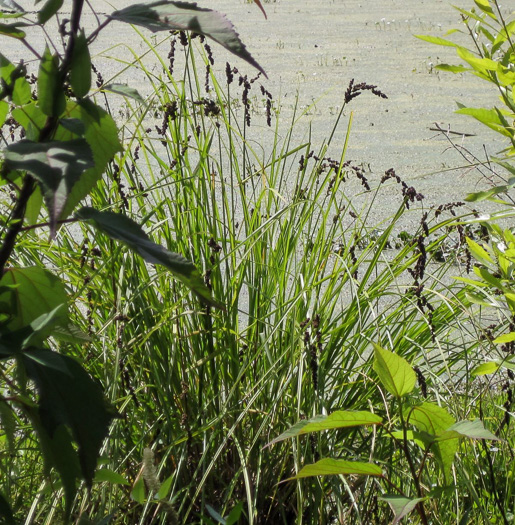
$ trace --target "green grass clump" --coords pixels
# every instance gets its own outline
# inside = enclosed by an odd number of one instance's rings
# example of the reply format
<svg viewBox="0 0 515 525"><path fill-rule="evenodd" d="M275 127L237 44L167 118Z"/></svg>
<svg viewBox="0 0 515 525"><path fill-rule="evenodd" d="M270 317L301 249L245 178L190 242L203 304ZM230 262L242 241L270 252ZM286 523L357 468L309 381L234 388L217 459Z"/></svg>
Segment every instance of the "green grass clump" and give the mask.
<svg viewBox="0 0 515 525"><path fill-rule="evenodd" d="M379 499L384 489L374 479L330 477L279 483L295 475L303 465L324 457L373 458L401 485L407 471L393 443L376 443L373 430L353 429L265 446L298 420L343 409L365 410L382 405L389 414L371 370L373 342L393 350L419 368L419 391L448 408L457 419L478 417L498 419L502 394L471 382L469 372L481 361L481 321L473 322L473 305L462 286L448 278L461 272L458 258L438 259L452 236L463 243L463 230L454 226L457 218L443 215L454 207L421 208L420 196L391 170L380 180L368 180L362 168L346 158L346 141L335 160L327 153L335 149L331 135L325 143L293 143L297 115L281 139L280 112L265 88L253 97L259 83L228 67L223 85L209 67L204 78L199 71L209 62L206 53L197 54L190 42L178 46L174 66L161 60L162 74L157 75L138 62L153 90L146 105L128 105L124 152L111 163L104 183L91 194L92 204L99 209L125 210L158 242L193 261L225 311L205 307L168 275L106 238L63 225L56 242L43 249L28 236L19 253L22 260L62 261L60 272L77 298L76 320L93 338L82 347L69 345L62 350L77 357L102 384L118 415L102 453L101 470L91 493L83 492L75 503L75 514L96 523L212 523L216 512L223 516L241 512L241 523L387 523L391 512ZM481 443L465 444L455 467L453 481L428 508L436 523L475 522L494 515L500 502L512 499L512 467L497 468L499 454ZM37 466L27 479L27 458L34 458L29 434L16 437L23 453L9 467L20 474L10 492L36 493L41 475ZM59 506L42 491L35 497L30 513L34 523L51 523ZM275 124L269 151L258 149L265 126L251 111L262 109ZM385 185L399 187L396 210L390 217L380 213ZM350 84L346 104L363 91L381 92ZM444 485L443 475L435 468L433 482ZM344 124L344 106L334 126ZM513 444L510 437L498 450Z"/></svg>

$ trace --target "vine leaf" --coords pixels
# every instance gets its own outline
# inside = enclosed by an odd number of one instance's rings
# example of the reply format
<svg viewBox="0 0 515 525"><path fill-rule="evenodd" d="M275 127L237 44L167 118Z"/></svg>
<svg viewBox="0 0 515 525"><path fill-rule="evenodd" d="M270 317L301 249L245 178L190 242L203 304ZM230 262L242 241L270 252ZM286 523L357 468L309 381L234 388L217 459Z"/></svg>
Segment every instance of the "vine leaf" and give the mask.
<svg viewBox="0 0 515 525"><path fill-rule="evenodd" d="M77 139L64 142L56 141L39 143L23 140L9 145L5 153L6 164L9 169L29 172L40 184L49 215L51 238L55 235L57 220L62 213L74 185L85 171L94 166L93 154L90 147L85 139Z"/></svg>
<svg viewBox="0 0 515 525"><path fill-rule="evenodd" d="M220 44L229 51L250 64L266 76L265 70L255 61L242 42L232 23L222 14L209 9L198 7L196 3L163 0L147 4L134 4L126 8L114 12L110 15L111 19L144 27L152 31L188 30L205 36Z"/></svg>
<svg viewBox="0 0 515 525"><path fill-rule="evenodd" d="M87 222L110 237L122 242L138 254L146 261L152 264L164 265L172 274L176 278L187 286L198 296L200 300L209 305L220 309L224 309L223 305L214 300L209 289L204 283L202 278L195 266L181 255L170 251L152 241L149 237L136 222L124 215L108 211L99 211L89 207L83 207L75 215L80 219Z"/></svg>

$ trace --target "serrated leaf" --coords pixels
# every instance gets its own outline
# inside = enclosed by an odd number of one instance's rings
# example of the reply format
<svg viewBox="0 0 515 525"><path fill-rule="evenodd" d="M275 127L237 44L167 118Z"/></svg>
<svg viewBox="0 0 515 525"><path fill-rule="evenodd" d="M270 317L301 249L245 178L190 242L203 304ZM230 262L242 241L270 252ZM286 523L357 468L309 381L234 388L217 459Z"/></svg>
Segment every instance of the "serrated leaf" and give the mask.
<svg viewBox="0 0 515 525"><path fill-rule="evenodd" d="M471 439L477 439L498 440L500 439L485 428L482 421L478 419L473 421L463 420L465 421L460 421L454 424L436 438L437 441L444 441L450 439L464 437Z"/></svg>
<svg viewBox="0 0 515 525"><path fill-rule="evenodd" d="M480 376L483 375L487 375L495 373L500 367L500 366L497 362L493 361L489 362L483 363L475 368L471 373L472 377Z"/></svg>
<svg viewBox="0 0 515 525"><path fill-rule="evenodd" d="M73 59L70 74L70 82L74 93L77 98L83 98L88 94L91 87L91 61L88 42L83 30L76 36L73 52Z"/></svg>
<svg viewBox="0 0 515 525"><path fill-rule="evenodd" d="M29 378L33 380L39 394L39 402L38 413L42 425L49 436L53 436L60 426L64 425L71 429L74 440L77 444L81 476L85 481L87 486L91 488L100 448L107 434L108 428L113 416L112 412L107 410L102 391L99 386L75 360L66 356L47 350L37 350L40 361L36 361L31 357L25 356L23 360ZM45 359L46 363L42 364L40 359ZM49 361L54 366L47 366Z"/></svg>
<svg viewBox="0 0 515 525"><path fill-rule="evenodd" d="M112 83L106 85L102 87L102 91L106 91L126 97L131 98L144 105L144 100L137 90L125 84Z"/></svg>
<svg viewBox="0 0 515 525"><path fill-rule="evenodd" d="M101 178L108 163L118 151L122 150L118 135L118 131L115 123L111 116L88 99L84 99L79 102L69 102L65 112L66 118L80 120L85 128L84 137L91 149L94 162L94 166L86 170L74 186L60 215L59 220L64 220L73 212L79 202L87 196L95 185ZM59 126L56 136L56 140L69 140L74 138L71 132Z"/></svg>
<svg viewBox="0 0 515 525"><path fill-rule="evenodd" d="M279 436L266 445L269 446L283 440L313 432L317 432L331 429L346 428L358 426L373 425L377 425L382 423L382 418L370 412L364 411L337 411L328 416L324 415L316 416L307 420L301 420Z"/></svg>
<svg viewBox="0 0 515 525"><path fill-rule="evenodd" d="M42 111L45 115L57 117L61 115L65 109L66 105L63 83L59 70L59 59L57 55L53 56L47 45L41 60L38 75L38 104Z"/></svg>
<svg viewBox="0 0 515 525"><path fill-rule="evenodd" d="M62 6L65 0L48 0L38 13L38 20L39 24L44 24L54 16Z"/></svg>
<svg viewBox="0 0 515 525"><path fill-rule="evenodd" d="M379 378L383 386L395 397L400 398L412 391L416 382L416 375L409 363L404 358L382 348L378 345L374 343L374 362L373 367Z"/></svg>
<svg viewBox="0 0 515 525"><path fill-rule="evenodd" d="M224 15L212 10L198 7L196 3L168 1L167 0L146 4L135 4L111 14L112 19L144 27L152 31L188 30L209 37L240 58L246 61L267 76L259 64L252 57L240 39L232 24Z"/></svg>
<svg viewBox="0 0 515 525"><path fill-rule="evenodd" d="M121 475L110 469L102 468L97 470L95 473L94 482L98 483L102 482L106 482L117 485L129 485L129 482Z"/></svg>
<svg viewBox="0 0 515 525"><path fill-rule="evenodd" d="M307 477L333 475L363 475L379 477L383 475L380 467L374 464L362 462L326 458L328 459L323 459L313 464L307 465L302 468L297 475L289 479L289 480L306 478Z"/></svg>
<svg viewBox="0 0 515 525"><path fill-rule="evenodd" d="M35 142L24 140L8 145L5 155L6 164L9 169L29 172L40 184L47 209L49 214L50 232L53 238L56 228L56 223L64 208L75 184L86 170L94 166L93 156L89 145L85 139L77 139L64 142Z"/></svg>
<svg viewBox="0 0 515 525"><path fill-rule="evenodd" d="M427 498L418 498L412 499L401 496L391 495L385 495L387 496L377 498L380 500L384 501L389 504L394 514L394 520L392 521L392 525L397 525L402 519L413 511L416 507L418 503L425 500Z"/></svg>
<svg viewBox="0 0 515 525"><path fill-rule="evenodd" d="M63 283L49 271L39 267L17 268L13 267L7 269L0 281L0 312L10 315L10 321L5 325L6 329L13 331L27 326L42 315L51 312L56 308L67 302L68 298ZM67 320L67 314L63 316L62 321Z"/></svg>
<svg viewBox="0 0 515 525"><path fill-rule="evenodd" d="M107 211L101 212L89 207L85 207L77 212L76 216L80 219L87 222L110 237L122 242L138 254L146 261L152 264L164 265L172 274L176 278L187 286L205 303L223 310L224 306L213 299L210 291L205 284L200 274L193 264L181 255L170 251L152 241L139 225L131 219L121 214Z"/></svg>

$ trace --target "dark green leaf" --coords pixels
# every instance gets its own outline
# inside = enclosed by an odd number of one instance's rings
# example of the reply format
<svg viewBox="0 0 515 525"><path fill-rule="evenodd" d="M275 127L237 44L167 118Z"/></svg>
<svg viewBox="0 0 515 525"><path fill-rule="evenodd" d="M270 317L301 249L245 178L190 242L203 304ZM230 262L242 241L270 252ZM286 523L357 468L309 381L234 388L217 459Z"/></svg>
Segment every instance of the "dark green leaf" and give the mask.
<svg viewBox="0 0 515 525"><path fill-rule="evenodd" d="M40 138L40 133L46 122L47 116L42 112L40 108L35 102L32 101L22 107L16 108L12 111L12 116L24 129L28 140L36 141Z"/></svg>
<svg viewBox="0 0 515 525"><path fill-rule="evenodd" d="M241 501L236 504L236 505L231 511L227 517L226 520L226 525L234 525L238 523L240 519L241 515L243 511L243 502Z"/></svg>
<svg viewBox="0 0 515 525"><path fill-rule="evenodd" d="M101 212L89 207L85 207L77 212L77 217L87 222L110 237L120 241L127 245L149 263L162 265L171 271L172 275L189 287L203 302L212 306L223 309L223 305L213 299L210 290L206 287L200 274L193 264L181 255L170 251L152 241L137 223L124 215L107 211Z"/></svg>
<svg viewBox="0 0 515 525"><path fill-rule="evenodd" d="M137 90L129 86L122 84L111 83L103 86L102 90L124 96L125 97L131 98L142 104L145 104L143 99Z"/></svg>
<svg viewBox="0 0 515 525"><path fill-rule="evenodd" d="M91 487L101 445L107 435L109 424L113 417L112 412L107 409L100 387L74 359L46 350L38 350L38 361L34 360L33 355L25 356L23 360L27 371L28 377L34 381L39 394L39 405L38 412L42 425L51 438L62 424L71 429L74 441L78 444L78 456L81 474L88 487Z"/></svg>
<svg viewBox="0 0 515 525"><path fill-rule="evenodd" d="M394 520L392 521L392 525L396 525L416 507L419 502L424 501L425 498L420 498L410 499L402 496L392 495L388 495L383 497L377 498L388 503L392 509L394 513Z"/></svg>
<svg viewBox="0 0 515 525"><path fill-rule="evenodd" d="M84 124L80 119L76 118L66 118L59 121L60 125L67 130L80 137L84 136L86 128Z"/></svg>
<svg viewBox="0 0 515 525"><path fill-rule="evenodd" d="M15 445L15 436L17 428L16 422L13 410L6 400L5 401L0 401L0 424L5 436L7 443L6 450L11 454L16 454Z"/></svg>
<svg viewBox="0 0 515 525"><path fill-rule="evenodd" d="M57 219L61 214L66 204L68 198L75 184L86 170L94 166L93 156L90 147L85 139L77 139L65 142L46 142L40 143L23 140L9 145L5 153L6 164L10 170L26 171L32 174L36 180L40 183L43 195L49 214L51 237L55 232Z"/></svg>
<svg viewBox="0 0 515 525"><path fill-rule="evenodd" d="M91 61L88 43L83 30L76 36L73 52L73 57L70 75L70 82L74 93L77 98L82 98L87 95L91 87Z"/></svg>
<svg viewBox="0 0 515 525"><path fill-rule="evenodd" d="M109 469L102 468L104 469L98 469L95 474L94 482L107 482L112 484L116 484L129 485L129 483L124 477L117 473Z"/></svg>
<svg viewBox="0 0 515 525"><path fill-rule="evenodd" d="M64 303L55 308L50 312L43 314L31 322L30 326L31 332L22 343L22 348L27 348L31 346L35 346L40 344L53 333L55 326L63 323L63 320L67 319L67 305Z"/></svg>
<svg viewBox="0 0 515 525"><path fill-rule="evenodd" d="M48 0L38 13L38 20L39 24L44 24L56 14L63 4L64 0Z"/></svg>
<svg viewBox="0 0 515 525"><path fill-rule="evenodd" d="M24 31L19 28L19 24L8 24L0 23L0 35L2 35L18 39L22 39L25 38L26 34Z"/></svg>
<svg viewBox="0 0 515 525"><path fill-rule="evenodd" d="M14 516L10 505L2 493L0 493L0 515L3 519L3 523L6 525L15 525Z"/></svg>
<svg viewBox="0 0 515 525"><path fill-rule="evenodd" d="M7 313L11 319L5 327L10 330L16 330L27 326L42 315L51 312L57 307L67 302L68 298L62 282L49 271L39 267L18 268L12 267L7 269L0 282L0 313ZM62 321L67 321L67 313L62 316Z"/></svg>
<svg viewBox="0 0 515 525"><path fill-rule="evenodd" d="M355 461L351 461L327 458L319 461L314 464L304 466L297 475L288 479L298 479L315 476L338 475L366 475L380 477L383 475L380 467L374 464Z"/></svg>
<svg viewBox="0 0 515 525"><path fill-rule="evenodd" d="M364 411L337 411L328 416L322 415L313 417L308 420L302 420L297 423L288 430L270 442L267 446L283 440L313 432L323 431L325 430L370 425L377 425L382 423L382 418L370 412Z"/></svg>
<svg viewBox="0 0 515 525"><path fill-rule="evenodd" d="M21 62L15 67L6 57L0 54L0 76L3 82L0 98L10 97L15 105L25 105L31 98L31 89L25 77L26 73L25 65Z"/></svg>
<svg viewBox="0 0 515 525"><path fill-rule="evenodd" d="M131 498L137 502L137 503L142 504L145 502L145 486L143 477L141 475L134 484L131 493Z"/></svg>
<svg viewBox="0 0 515 525"><path fill-rule="evenodd" d="M436 69L453 73L459 73L463 72L470 71L470 68L467 68L463 66L457 66L446 64L439 64L435 66L435 70Z"/></svg>
<svg viewBox="0 0 515 525"><path fill-rule="evenodd" d="M249 63L267 76L261 67L252 57L240 39L232 24L224 15L212 10L198 7L195 3L166 1L167 0L146 4L135 4L111 14L112 19L144 27L153 31L188 30L205 36L214 40L228 50Z"/></svg>
<svg viewBox="0 0 515 525"><path fill-rule="evenodd" d="M84 137L92 150L94 166L85 171L81 176L79 181L74 185L60 216L60 220L66 219L74 210L78 203L88 195L103 173L108 162L113 158L114 154L122 149L119 140L116 125L110 115L87 99L78 102L69 102L66 111L66 118L81 120L85 127ZM55 136L56 140L69 140L73 138L73 134L60 126Z"/></svg>
<svg viewBox="0 0 515 525"><path fill-rule="evenodd" d="M374 343L374 369L378 375L383 386L394 396L399 398L411 392L415 386L416 380L416 375L409 363L403 358L392 352L386 350Z"/></svg>
<svg viewBox="0 0 515 525"><path fill-rule="evenodd" d="M47 46L41 60L38 75L38 102L39 106L45 115L59 117L65 109L66 104L63 83L59 70L58 61L58 57L52 55L50 50Z"/></svg>

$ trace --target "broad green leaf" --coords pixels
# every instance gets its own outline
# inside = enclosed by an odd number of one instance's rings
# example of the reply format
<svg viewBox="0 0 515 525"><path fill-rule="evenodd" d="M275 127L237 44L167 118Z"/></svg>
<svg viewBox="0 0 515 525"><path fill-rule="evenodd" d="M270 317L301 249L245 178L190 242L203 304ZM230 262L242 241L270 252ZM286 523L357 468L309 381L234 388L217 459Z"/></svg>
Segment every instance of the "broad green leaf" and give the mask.
<svg viewBox="0 0 515 525"><path fill-rule="evenodd" d="M83 30L76 36L73 52L73 59L70 74L70 82L74 93L77 98L82 98L87 95L91 87L91 61L88 42Z"/></svg>
<svg viewBox="0 0 515 525"><path fill-rule="evenodd" d="M471 108L463 107L455 111L458 114L463 114L471 116L480 122L497 132L507 137L511 137L511 134L506 125L494 109L478 108Z"/></svg>
<svg viewBox="0 0 515 525"><path fill-rule="evenodd" d="M460 73L468 71L470 71L470 69L461 65L457 66L446 64L439 64L435 66L435 69L449 72L454 73Z"/></svg>
<svg viewBox="0 0 515 525"><path fill-rule="evenodd" d="M25 65L21 63L15 66L4 56L0 53L0 76L3 82L0 91L0 98L10 97L15 105L25 105L31 98L31 88L25 77L26 73Z"/></svg>
<svg viewBox="0 0 515 525"><path fill-rule="evenodd" d="M15 525L14 515L10 505L4 495L0 491L0 516L3 520L6 525Z"/></svg>
<svg viewBox="0 0 515 525"><path fill-rule="evenodd" d="M460 421L454 424L436 438L437 441L444 441L449 439L465 437L471 439L479 439L498 440L500 439L485 428L482 421L477 419L473 421Z"/></svg>
<svg viewBox="0 0 515 525"><path fill-rule="evenodd" d="M85 133L86 128L83 122L77 118L64 118L60 120L59 124L66 130L79 137L83 137Z"/></svg>
<svg viewBox="0 0 515 525"><path fill-rule="evenodd" d="M63 324L63 320L67 320L67 307L65 302L55 308L50 312L41 315L30 323L31 332L24 340L22 344L22 348L27 348L31 346L36 346L40 344L48 337L53 334L54 329L58 324Z"/></svg>
<svg viewBox="0 0 515 525"><path fill-rule="evenodd" d="M468 202L478 202L489 199L491 197L497 195L501 193L507 193L509 187L505 185L501 186L498 186L485 191L477 192L468 194L464 199Z"/></svg>
<svg viewBox="0 0 515 525"><path fill-rule="evenodd" d="M486 74L491 71L497 71L498 64L496 61L486 58L480 58L475 55L465 48L457 46L457 55L465 61L474 68L475 71L478 71L483 74Z"/></svg>
<svg viewBox="0 0 515 525"><path fill-rule="evenodd" d="M509 332L511 333L501 335L496 338L492 341L496 344L503 344L515 341L515 332Z"/></svg>
<svg viewBox="0 0 515 525"><path fill-rule="evenodd" d="M474 241L468 237L466 237L466 241L469 249L473 257L478 261L488 266L493 264L493 260L488 252L484 248Z"/></svg>
<svg viewBox="0 0 515 525"><path fill-rule="evenodd" d="M502 291L503 287L501 280L493 276L489 271L484 268L474 267L473 270L476 275L492 286Z"/></svg>
<svg viewBox="0 0 515 525"><path fill-rule="evenodd" d="M64 91L63 80L60 75L57 55L53 56L47 45L41 60L38 75L38 103L44 115L57 117L61 115L65 109L66 105L66 101Z"/></svg>
<svg viewBox="0 0 515 525"><path fill-rule="evenodd" d="M145 495L145 486L143 477L139 477L135 483L133 487L130 495L133 500L140 504L144 504L146 498Z"/></svg>
<svg viewBox="0 0 515 525"><path fill-rule="evenodd" d="M472 377L480 376L483 375L487 375L495 373L500 367L500 366L497 362L493 361L489 362L483 363L475 368L471 373Z"/></svg>
<svg viewBox="0 0 515 525"><path fill-rule="evenodd" d="M168 499L174 478L174 473L167 478L165 479L161 485L157 494L156 495L156 499L161 500L163 500Z"/></svg>
<svg viewBox="0 0 515 525"><path fill-rule="evenodd" d="M67 302L68 298L63 283L49 271L39 267L17 268L13 267L7 269L0 281L0 312L10 315L10 320L5 327L9 330L16 330L29 325L42 315L51 312L57 307ZM67 320L67 313L62 318L63 322ZM7 291L4 287L11 287Z"/></svg>
<svg viewBox="0 0 515 525"><path fill-rule="evenodd" d="M38 13L38 20L39 24L44 24L54 16L62 6L65 0L48 0Z"/></svg>
<svg viewBox="0 0 515 525"><path fill-rule="evenodd" d="M510 69L505 67L500 64L498 64L497 74L497 78L501 84L501 85L506 86L512 86L515 82L515 72Z"/></svg>
<svg viewBox="0 0 515 525"><path fill-rule="evenodd" d="M125 84L112 83L106 85L102 87L102 91L106 91L126 97L131 98L144 105L144 101L142 97L136 89L129 86Z"/></svg>
<svg viewBox="0 0 515 525"><path fill-rule="evenodd" d="M66 219L74 210L79 202L87 196L95 185L101 178L108 163L118 151L122 149L119 141L117 128L112 117L99 107L94 104L87 98L79 102L69 102L65 114L67 119L79 119L85 127L84 137L91 149L94 161L94 166L85 171L81 176L79 180L73 187L65 206L60 215L59 220ZM60 126L55 136L56 140L69 140L74 138L74 133Z"/></svg>
<svg viewBox="0 0 515 525"><path fill-rule="evenodd" d="M26 35L24 31L20 29L20 24L15 23L13 24L8 24L0 23L0 35L6 36L18 39L24 39Z"/></svg>
<svg viewBox="0 0 515 525"><path fill-rule="evenodd" d="M423 403L423 404L412 407L407 410L405 416L409 423L413 425L419 430L435 436L435 437L442 433L455 423L454 419L445 408L432 403ZM440 462L445 477L448 478L450 471L458 445L458 440L454 439L439 443L435 443L431 448Z"/></svg>
<svg viewBox="0 0 515 525"><path fill-rule="evenodd" d="M111 14L112 19L131 24L142 26L152 31L188 30L205 36L212 39L237 56L252 65L266 76L266 74L259 64L252 57L240 39L231 22L223 15L215 11L199 7L195 3L185 2L175 2L166 0L147 4L135 4Z"/></svg>
<svg viewBox="0 0 515 525"><path fill-rule="evenodd" d="M410 393L414 388L416 381L416 375L412 368L406 360L400 356L384 349L378 345L374 343L374 362L373 367L379 378L383 386L393 395L398 398Z"/></svg>
<svg viewBox="0 0 515 525"><path fill-rule="evenodd" d="M172 274L176 278L187 286L205 303L223 310L223 306L213 299L210 291L205 284L200 274L193 264L181 255L170 251L152 241L137 223L124 215L107 211L101 212L89 207L84 207L76 214L79 219L87 222L110 237L122 242L137 253L146 261L152 264L164 265Z"/></svg>
<svg viewBox="0 0 515 525"><path fill-rule="evenodd" d="M102 482L106 482L117 485L129 485L129 482L121 475L110 469L103 468L96 470L94 478L94 482L98 483Z"/></svg>
<svg viewBox="0 0 515 525"><path fill-rule="evenodd" d="M515 31L515 20L512 20L504 27L497 33L493 46L494 47L495 47L504 42L508 39L508 36L511 36Z"/></svg>
<svg viewBox="0 0 515 525"><path fill-rule="evenodd" d="M387 502L390 506L394 514L394 520L392 521L392 525L398 524L402 519L413 511L419 502L423 501L427 498L420 498L410 499L402 496L392 495L385 495L387 496L377 498L380 500Z"/></svg>
<svg viewBox="0 0 515 525"><path fill-rule="evenodd" d="M23 140L9 145L5 153L6 164L10 170L28 171L39 182L49 215L51 237L55 234L56 223L63 210L75 184L86 170L94 166L93 156L90 147L85 139L76 139L64 142L44 142L40 143Z"/></svg>
<svg viewBox="0 0 515 525"><path fill-rule="evenodd" d="M239 501L233 508L225 520L226 521L226 525L234 525L238 523L240 519L243 509L243 501Z"/></svg>
<svg viewBox="0 0 515 525"><path fill-rule="evenodd" d="M492 8L489 3L488 0L474 0L475 4L484 12L489 16L494 19L496 19L495 15Z"/></svg>
<svg viewBox="0 0 515 525"><path fill-rule="evenodd" d="M411 430L406 430L406 436L407 440L415 442L420 448L425 449L430 445L433 440L434 440L432 436L424 432L419 432ZM391 432L391 437L392 437L398 440L404 440L404 433L402 430Z"/></svg>
<svg viewBox="0 0 515 525"><path fill-rule="evenodd" d="M322 415L316 416L307 420L302 420L297 423L288 430L270 442L267 446L289 438L298 436L313 432L317 432L332 429L369 425L377 425L382 423L382 418L370 412L364 411L337 411L328 416Z"/></svg>
<svg viewBox="0 0 515 525"><path fill-rule="evenodd" d="M9 105L6 101L2 100L0 100L0 126L3 126L9 110Z"/></svg>
<svg viewBox="0 0 515 525"><path fill-rule="evenodd" d="M29 103L13 110L12 113L13 118L23 127L26 133L26 139L34 141L38 141L41 131L46 123L47 117L41 110L37 104L33 101Z"/></svg>
<svg viewBox="0 0 515 525"><path fill-rule="evenodd" d="M313 464L307 465L302 468L297 475L288 480L298 479L315 476L338 475L363 475L380 477L383 475L380 467L375 464L355 461L351 461L326 458L328 459L323 459Z"/></svg>
<svg viewBox="0 0 515 525"><path fill-rule="evenodd" d="M433 44L451 47L457 47L457 45L451 41L438 37L426 35L414 35L415 37Z"/></svg>
<svg viewBox="0 0 515 525"><path fill-rule="evenodd" d="M112 411L108 410L100 387L74 359L48 350L37 350L40 361L36 361L30 357L24 357L24 362L29 378L33 380L39 393L39 403L38 414L42 424L49 436L53 436L55 432L60 426L65 425L71 429L74 440L78 447L78 458L82 477L85 481L87 486L91 487L101 445L107 435L108 429L113 416ZM53 365L43 364L40 359L45 359ZM60 370L56 364L60 360Z"/></svg>

